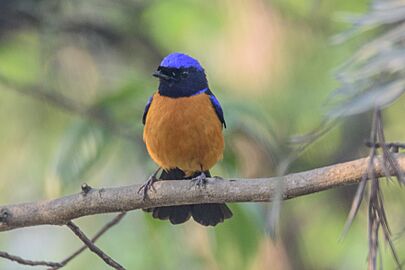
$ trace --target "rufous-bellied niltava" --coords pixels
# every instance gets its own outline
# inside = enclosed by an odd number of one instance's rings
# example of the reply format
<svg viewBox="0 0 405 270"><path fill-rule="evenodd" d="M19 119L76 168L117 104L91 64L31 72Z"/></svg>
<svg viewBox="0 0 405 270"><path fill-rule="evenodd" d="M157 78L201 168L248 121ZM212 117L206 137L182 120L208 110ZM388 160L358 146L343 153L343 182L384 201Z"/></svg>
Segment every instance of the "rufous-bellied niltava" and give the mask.
<svg viewBox="0 0 405 270"><path fill-rule="evenodd" d="M159 168L142 187L146 198L148 191L152 186L160 169L164 169L158 179L167 180L193 179L198 186L205 184L206 177L210 177L209 170L222 158L224 149L224 139L222 130L226 125L222 108L218 100L210 90L204 69L197 60L185 54L179 53L172 53L165 57L153 75L159 79L159 88L148 100L143 116L144 130L143 137L149 154L153 161L158 164ZM152 212L152 217L164 220L168 219L173 224L185 223L191 216L197 222L206 226L214 226L232 216L230 209L222 203L187 205L158 207L145 210Z"/></svg>

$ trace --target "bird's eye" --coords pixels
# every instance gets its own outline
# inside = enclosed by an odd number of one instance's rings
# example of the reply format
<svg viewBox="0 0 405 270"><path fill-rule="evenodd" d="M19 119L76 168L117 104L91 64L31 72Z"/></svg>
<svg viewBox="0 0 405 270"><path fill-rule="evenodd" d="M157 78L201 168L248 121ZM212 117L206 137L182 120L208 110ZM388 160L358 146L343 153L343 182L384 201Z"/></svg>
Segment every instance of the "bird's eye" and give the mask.
<svg viewBox="0 0 405 270"><path fill-rule="evenodd" d="M186 78L188 76L189 72L188 71L184 71L181 73L181 77L184 78Z"/></svg>

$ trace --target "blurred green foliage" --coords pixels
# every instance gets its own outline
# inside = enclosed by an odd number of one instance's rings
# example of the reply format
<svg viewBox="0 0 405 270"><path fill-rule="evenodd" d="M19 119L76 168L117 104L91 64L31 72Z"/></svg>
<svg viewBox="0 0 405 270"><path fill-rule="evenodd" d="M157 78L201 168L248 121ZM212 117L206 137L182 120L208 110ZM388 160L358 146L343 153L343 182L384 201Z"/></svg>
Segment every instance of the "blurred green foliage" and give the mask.
<svg viewBox="0 0 405 270"><path fill-rule="evenodd" d="M325 114L325 102L333 90L341 86L331 72L351 56L361 45L375 35L377 31L358 36L338 46L331 46L331 36L349 28L349 24L339 21L339 12L366 12L369 1L316 0L192 1L179 0L169 1L102 0L70 1L27 1L5 0L0 4L0 203L4 204L55 197L77 191L83 182L96 186L113 186L143 182L154 169L142 141L142 113L148 97L156 90L157 82L151 75L163 56L174 51L182 51L198 58L206 69L211 87L223 106L228 127L224 132L226 140L224 159L213 170L213 174L225 177L259 177L275 175L279 164L290 152L289 142L292 135L306 133L319 125ZM288 201L282 206L279 242L273 242L266 233L268 204L231 204L234 215L232 219L214 228L203 228L192 222L177 226L155 220L140 211L134 211L99 241L100 247L129 269L365 269L367 255L366 214L363 208L345 240L338 242L354 191L352 186ZM347 119L310 147L291 167L291 171L310 169L363 156L368 151L362 144L368 135L370 115L366 112ZM81 244L68 231L61 228L32 228L0 234L0 249L29 258L56 260L63 258ZM388 215L394 233L403 230L405 198L394 185L383 184ZM387 140L399 141L405 137L405 129L401 122L405 101L403 97L385 111ZM87 251L65 269L106 269L105 264ZM111 215L82 218L78 223L90 236L109 219ZM385 269L394 269L389 252L383 249L381 253ZM0 269L27 269L1 259ZM399 254L405 254L404 241L395 240Z"/></svg>

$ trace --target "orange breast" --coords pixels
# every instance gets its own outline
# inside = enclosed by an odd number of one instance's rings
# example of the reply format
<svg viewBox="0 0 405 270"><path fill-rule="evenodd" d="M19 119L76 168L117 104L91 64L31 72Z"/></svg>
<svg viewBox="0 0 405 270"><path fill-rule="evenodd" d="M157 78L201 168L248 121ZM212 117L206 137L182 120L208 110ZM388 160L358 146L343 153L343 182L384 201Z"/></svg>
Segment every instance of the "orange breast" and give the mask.
<svg viewBox="0 0 405 270"><path fill-rule="evenodd" d="M202 94L190 97L173 98L161 96L158 92L154 94L152 102L147 115L143 136L149 153L151 157L158 165L164 169L168 169L178 167L189 175L197 171L211 169L222 157L224 146L224 141L222 133L222 125L215 112L208 95Z"/></svg>

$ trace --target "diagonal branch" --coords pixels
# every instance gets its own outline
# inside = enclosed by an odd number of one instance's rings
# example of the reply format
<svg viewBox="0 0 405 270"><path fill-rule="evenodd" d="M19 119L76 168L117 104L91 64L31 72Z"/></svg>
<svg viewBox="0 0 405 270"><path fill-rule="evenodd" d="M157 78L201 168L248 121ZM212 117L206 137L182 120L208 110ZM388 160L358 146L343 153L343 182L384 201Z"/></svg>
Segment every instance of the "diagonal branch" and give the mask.
<svg viewBox="0 0 405 270"><path fill-rule="evenodd" d="M111 188L92 189L87 193L79 193L52 200L0 206L0 231L5 231L17 228L47 224L56 225L66 224L70 220L85 216L103 213L130 211L130 210L163 206L202 203L243 202L267 202L273 199L277 191L277 177L272 178L250 179L228 179L222 180L211 177L204 188L194 187L189 180L181 180L159 181L154 184L156 191L152 190L148 192L148 199L143 200L143 194L137 193L141 185L135 185ZM298 173L291 174L284 176L284 190L282 196L284 200L344 185L359 183L367 169L368 159L364 158L356 160ZM400 169L405 172L405 154L395 154ZM377 178L385 175L381 164L376 164L374 173Z"/></svg>
<svg viewBox="0 0 405 270"><path fill-rule="evenodd" d="M92 243L94 243L105 233L112 227L119 223L126 214L126 212L122 212L109 222L104 225L96 234L91 240ZM57 265L49 269L50 270L55 270L59 269L63 267L79 255L89 247L87 245L83 245L82 247L77 250L72 254L62 261Z"/></svg>
<svg viewBox="0 0 405 270"><path fill-rule="evenodd" d="M100 249L96 246L93 243L80 229L80 228L71 221L68 221L66 225L67 225L79 239L83 241L83 242L89 249L100 257L105 263L118 270L124 270L126 269L106 254Z"/></svg>

